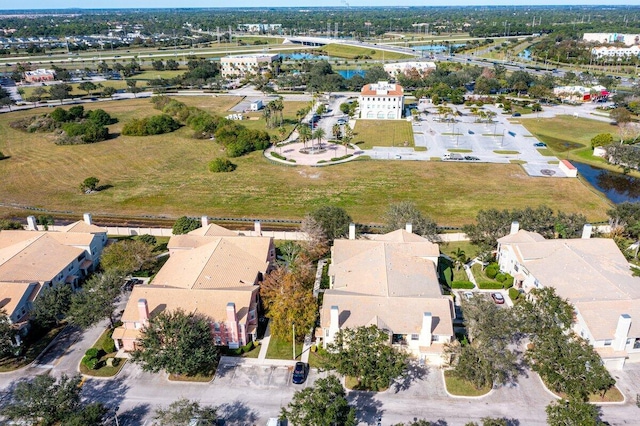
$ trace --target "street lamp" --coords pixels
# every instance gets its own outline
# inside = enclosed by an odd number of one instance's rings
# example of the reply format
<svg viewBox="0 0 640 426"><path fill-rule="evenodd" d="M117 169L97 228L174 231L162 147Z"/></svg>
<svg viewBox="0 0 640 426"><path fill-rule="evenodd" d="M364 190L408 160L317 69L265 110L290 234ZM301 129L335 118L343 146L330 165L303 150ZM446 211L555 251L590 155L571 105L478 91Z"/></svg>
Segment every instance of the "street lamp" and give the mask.
<svg viewBox="0 0 640 426"><path fill-rule="evenodd" d="M292 348L293 358L291 359L295 360L296 358L295 341L295 323L292 324L293 329L292 338L293 336L292 343Z"/></svg>

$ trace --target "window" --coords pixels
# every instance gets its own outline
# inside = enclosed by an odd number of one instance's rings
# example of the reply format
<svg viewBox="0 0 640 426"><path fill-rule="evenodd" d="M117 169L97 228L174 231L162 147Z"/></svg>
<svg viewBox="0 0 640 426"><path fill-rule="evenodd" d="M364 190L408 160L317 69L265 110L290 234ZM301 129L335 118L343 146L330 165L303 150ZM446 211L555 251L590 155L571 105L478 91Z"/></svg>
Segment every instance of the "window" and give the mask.
<svg viewBox="0 0 640 426"><path fill-rule="evenodd" d="M609 339L604 341L604 346L611 346L612 344L612 340Z"/></svg>
<svg viewBox="0 0 640 426"><path fill-rule="evenodd" d="M416 341L419 340L419 334L411 334L411 339L412 341Z"/></svg>

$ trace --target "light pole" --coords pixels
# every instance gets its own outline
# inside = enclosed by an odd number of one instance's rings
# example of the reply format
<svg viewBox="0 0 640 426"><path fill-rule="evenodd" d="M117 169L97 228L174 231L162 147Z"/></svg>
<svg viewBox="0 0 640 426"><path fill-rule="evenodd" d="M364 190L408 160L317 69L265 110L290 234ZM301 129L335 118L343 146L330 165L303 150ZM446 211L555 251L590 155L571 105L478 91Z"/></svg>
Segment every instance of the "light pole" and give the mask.
<svg viewBox="0 0 640 426"><path fill-rule="evenodd" d="M293 337L292 344L292 348L293 358L291 359L295 360L296 358L295 341L295 323L292 324L293 328L292 337Z"/></svg>

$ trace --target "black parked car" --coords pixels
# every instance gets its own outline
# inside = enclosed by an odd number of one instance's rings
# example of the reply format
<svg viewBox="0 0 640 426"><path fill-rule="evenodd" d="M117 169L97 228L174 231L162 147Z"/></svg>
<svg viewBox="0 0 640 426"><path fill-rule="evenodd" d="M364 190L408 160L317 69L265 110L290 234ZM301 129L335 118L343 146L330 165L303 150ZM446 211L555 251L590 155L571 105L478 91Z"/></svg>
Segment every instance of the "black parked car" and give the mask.
<svg viewBox="0 0 640 426"><path fill-rule="evenodd" d="M303 384L306 378L307 368L307 364L302 362L296 362L292 377L292 383L295 384Z"/></svg>

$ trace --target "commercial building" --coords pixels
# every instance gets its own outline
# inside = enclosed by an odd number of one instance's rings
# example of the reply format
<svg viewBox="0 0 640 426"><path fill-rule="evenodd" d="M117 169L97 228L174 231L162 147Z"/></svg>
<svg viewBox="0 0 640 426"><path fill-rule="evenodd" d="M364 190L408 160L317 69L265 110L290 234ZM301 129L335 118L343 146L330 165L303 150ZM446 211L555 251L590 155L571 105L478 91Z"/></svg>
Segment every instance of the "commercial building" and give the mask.
<svg viewBox="0 0 640 426"><path fill-rule="evenodd" d="M404 105L404 90L402 86L398 84L384 81L363 86L358 100L360 109L360 119L379 119L388 120L386 119L396 120L401 119Z"/></svg>
<svg viewBox="0 0 640 426"><path fill-rule="evenodd" d="M383 69L388 73L391 78L396 78L400 75L403 74L407 76L414 74L421 77L436 69L436 65L434 62L426 61L409 61L405 62L397 62L384 64Z"/></svg>
<svg viewBox="0 0 640 426"><path fill-rule="evenodd" d="M585 33L583 36L583 41L590 42L605 44L617 43L621 43L627 46L640 45L640 34L630 34L608 33Z"/></svg>
<svg viewBox="0 0 640 426"><path fill-rule="evenodd" d="M46 69L36 69L38 70L24 72L24 81L28 83L50 82L55 80L55 71Z"/></svg>
<svg viewBox="0 0 640 426"><path fill-rule="evenodd" d="M244 55L238 55L222 57L221 60L221 73L223 78L242 78L248 75L261 73L268 69L268 68L271 63L279 58L279 54L248 54Z"/></svg>

